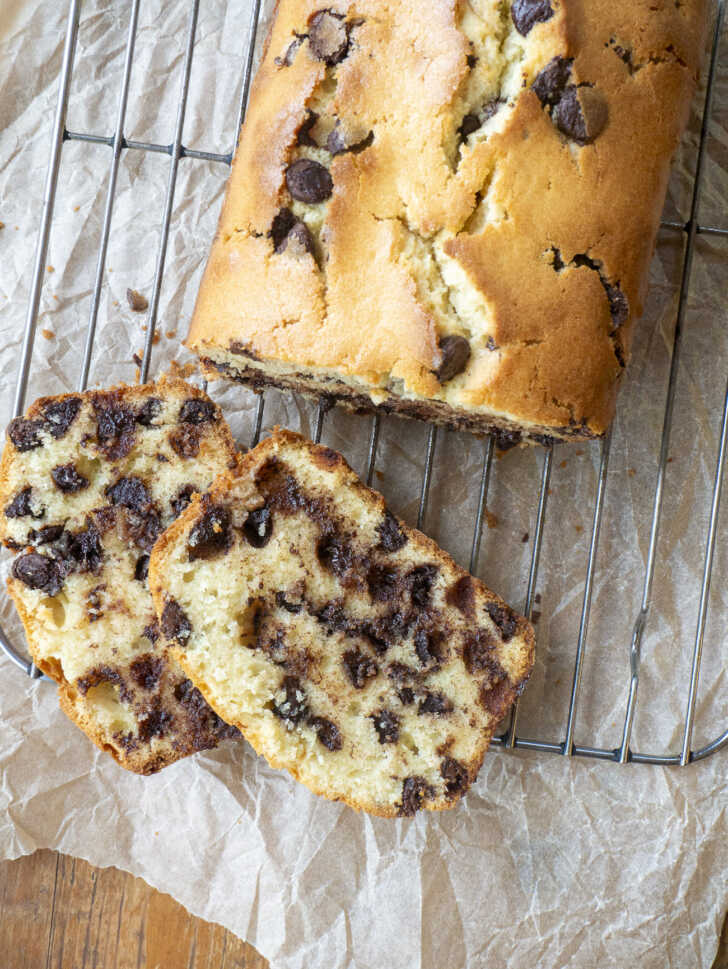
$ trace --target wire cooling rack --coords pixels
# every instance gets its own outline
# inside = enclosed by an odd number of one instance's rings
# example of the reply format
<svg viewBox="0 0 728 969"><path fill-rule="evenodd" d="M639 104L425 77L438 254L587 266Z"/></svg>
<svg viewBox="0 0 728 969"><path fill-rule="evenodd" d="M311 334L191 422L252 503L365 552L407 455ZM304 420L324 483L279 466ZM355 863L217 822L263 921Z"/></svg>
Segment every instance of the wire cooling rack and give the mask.
<svg viewBox="0 0 728 969"><path fill-rule="evenodd" d="M641 649L651 605L664 496L686 309L697 237L728 237L728 227L698 223L698 210L706 160L706 148L725 11L725 0L717 0L708 71L701 111L700 136L691 191L690 213L687 221L663 220L663 229L684 237L679 293L657 466L655 470L649 542L643 573L641 601L629 645L630 672L620 744L613 748L576 744L575 733L586 651L607 482L612 432L601 442L588 553L566 720L560 740L522 737L518 732L518 704L504 732L494 738L493 745L501 749L523 749L619 762L683 765L708 757L728 743L728 729L699 749L693 749L692 742L714 559L719 531L719 511L728 439L728 384L724 396L711 504L704 541L704 555L688 689L681 726L682 743L678 752L646 753L631 749L631 741L640 681ZM70 2L41 218L14 401L14 416L24 412L63 146L69 141L83 141L111 149L105 206L78 390L86 389L93 352L120 162L124 152L158 153L169 157L166 193L140 377L143 382L148 377L172 221L179 162L184 158L230 166L234 148L223 154L189 148L182 141L201 0L191 0L175 128L172 144L128 140L124 135L141 0L131 2L117 117L113 135L67 130L66 119L78 37L82 0ZM543 448L537 504L535 508L524 612L531 620L539 597L536 592L555 448ZM469 569L476 572L494 464L494 441L486 437L479 481ZM261 0L254 0L243 64L238 120L242 124L248 97L257 34L261 18ZM435 462L438 429L428 427L417 519L418 528L424 523ZM371 421L365 478L370 484L376 467L381 421L377 415ZM42 673L11 644L4 631L0 628L0 647L29 676L41 679ZM262 430L265 396L257 398L252 444L257 443ZM329 406L323 401L318 408L313 435L318 442L322 435Z"/></svg>

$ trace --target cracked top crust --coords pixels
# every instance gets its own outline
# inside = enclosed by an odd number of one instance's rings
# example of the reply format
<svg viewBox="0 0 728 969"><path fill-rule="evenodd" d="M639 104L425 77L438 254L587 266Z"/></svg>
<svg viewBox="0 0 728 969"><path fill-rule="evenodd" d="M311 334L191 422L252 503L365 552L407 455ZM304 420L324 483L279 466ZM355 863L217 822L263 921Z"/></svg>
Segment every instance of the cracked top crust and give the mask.
<svg viewBox="0 0 728 969"><path fill-rule="evenodd" d="M436 401L455 414L479 415L485 423L560 436L592 436L604 433L613 414L617 385L629 355L633 320L640 312L673 149L680 137L697 75L707 14L705 0L513 0L410 0L339 2L323 8L320 0L281 0L253 91L214 245L200 291L188 342L210 366L240 377L241 366L272 378L305 375L322 389L333 380L372 400Z"/></svg>

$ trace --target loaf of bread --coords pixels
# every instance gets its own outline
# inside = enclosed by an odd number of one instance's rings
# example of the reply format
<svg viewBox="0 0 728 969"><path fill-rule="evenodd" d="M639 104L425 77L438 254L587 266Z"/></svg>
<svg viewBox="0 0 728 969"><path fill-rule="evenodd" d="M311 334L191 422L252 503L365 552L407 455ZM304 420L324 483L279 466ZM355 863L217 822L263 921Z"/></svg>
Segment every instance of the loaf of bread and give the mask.
<svg viewBox="0 0 728 969"><path fill-rule="evenodd" d="M149 555L157 537L198 492L205 492L215 477L235 464L235 446L220 411L205 394L181 381L161 379L155 384L45 398L35 401L24 417L11 421L0 467L0 541L17 552L7 586L23 621L30 651L37 666L57 681L62 709L100 748L111 753L124 768L147 774L197 750L214 747L221 738L238 733L215 715L163 646L147 581Z"/></svg>
<svg viewBox="0 0 728 969"><path fill-rule="evenodd" d="M281 0L252 93L215 240L199 294L187 344L200 355L208 376L221 375L261 388L269 384L336 398L356 409L378 409L478 431L496 431L502 446L528 440L591 438L603 435L612 417L618 385L629 357L633 319L640 314L673 151L683 129L701 58L708 0L390 0L339 0L324 8L319 0Z"/></svg>
<svg viewBox="0 0 728 969"><path fill-rule="evenodd" d="M339 454L290 432L278 431L240 459L237 468L218 479L205 497L196 498L154 546L148 575L162 633L185 672L222 719L236 726L273 767L286 768L314 792L381 816L410 816L420 809L440 810L454 805L474 781L495 728L526 681L534 661L534 637L529 623L460 567L429 538L403 524L388 511L381 496L363 485Z"/></svg>

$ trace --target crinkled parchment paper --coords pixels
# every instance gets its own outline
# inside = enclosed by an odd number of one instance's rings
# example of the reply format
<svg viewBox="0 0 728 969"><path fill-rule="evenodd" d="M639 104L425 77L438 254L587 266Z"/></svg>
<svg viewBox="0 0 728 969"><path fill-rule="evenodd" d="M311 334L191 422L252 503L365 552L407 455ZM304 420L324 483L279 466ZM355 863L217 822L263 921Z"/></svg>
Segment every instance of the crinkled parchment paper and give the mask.
<svg viewBox="0 0 728 969"><path fill-rule="evenodd" d="M728 834L724 811L726 752L684 769L617 764L525 752L490 752L473 791L454 811L394 822L372 819L315 798L286 775L272 770L242 741L187 760L147 779L126 774L91 745L59 712L51 684L29 681L4 657L0 662L0 855L11 858L44 846L130 871L253 943L276 967L401 967L660 967L710 966L727 902ZM686 318L664 509L632 747L637 751L675 753L680 747L728 354L728 238L699 235ZM630 636L641 596L682 256L681 235L664 229L652 266L652 286L616 421L575 738L578 744L615 747L620 741L628 685ZM65 25L65 5L47 0L4 0L0 14L0 334L0 420L9 419L40 215ZM538 663L520 710L519 735L559 741L564 737L599 461L598 446L556 449L538 584ZM71 390L79 377L111 157L108 146L65 143L28 397ZM151 295L170 156L127 151L122 154L90 376L96 385L133 379L146 316L132 312L124 299L127 287ZM189 359L181 346L221 200L227 166L188 158L180 162L152 370ZM202 0L183 144L225 153L232 147L249 16L249 0ZM512 451L494 463L478 573L517 607L524 603L543 453ZM173 137L190 3L158 0L142 5L125 132L129 139L169 144ZM108 0L84 2L67 127L106 136L114 131L130 4ZM467 566L484 444L469 436L439 432L426 529ZM728 685L723 669L728 609L726 507L721 515L694 742L699 747L728 727ZM427 429L390 419L383 421L375 483L407 521L415 522ZM728 179L728 36L707 149L701 222L724 225ZM370 421L333 412L324 425L324 438L363 472ZM696 114L678 157L666 213L685 220L700 126ZM245 389L215 384L210 389L226 410L242 444L249 442L255 398ZM270 392L263 421L312 430L314 413L309 404ZM23 636L6 596L0 598L0 620L20 646Z"/></svg>

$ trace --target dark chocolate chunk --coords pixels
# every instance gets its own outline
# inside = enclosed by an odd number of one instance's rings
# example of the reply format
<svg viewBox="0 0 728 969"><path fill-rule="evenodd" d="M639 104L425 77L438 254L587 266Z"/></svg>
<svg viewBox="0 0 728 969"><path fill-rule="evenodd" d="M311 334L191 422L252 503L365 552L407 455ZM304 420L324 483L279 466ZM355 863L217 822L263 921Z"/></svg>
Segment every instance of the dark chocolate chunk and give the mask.
<svg viewBox="0 0 728 969"><path fill-rule="evenodd" d="M496 644L491 635L485 629L467 633L463 650L463 660L467 670L472 675L486 671L493 675L502 675L502 670L494 652Z"/></svg>
<svg viewBox="0 0 728 969"><path fill-rule="evenodd" d="M122 520L125 537L143 551L150 551L163 529L161 521L157 513L153 511L142 513L127 509Z"/></svg>
<svg viewBox="0 0 728 969"><path fill-rule="evenodd" d="M126 294L127 302L131 310L138 313L144 312L148 307L148 301L142 294L135 290L127 287Z"/></svg>
<svg viewBox="0 0 728 969"><path fill-rule="evenodd" d="M282 681L281 688L284 692L285 696L281 703L273 703L271 708L273 713L285 722L289 729L303 720L308 716L308 707L304 690L298 677L286 675Z"/></svg>
<svg viewBox="0 0 728 969"><path fill-rule="evenodd" d="M407 543L408 539L406 535L400 527L399 523L395 517L389 510L385 510L384 517L377 527L377 531L380 537L378 547L388 552L394 552L399 550Z"/></svg>
<svg viewBox="0 0 728 969"><path fill-rule="evenodd" d="M372 721L375 729L378 735L378 739L380 744L396 743L399 738L399 719L395 714L387 710L382 709L375 712L368 716Z"/></svg>
<svg viewBox="0 0 728 969"><path fill-rule="evenodd" d="M109 459L115 461L127 456L133 447L135 438L135 416L131 408L123 404L118 404L118 398L112 393L94 395L93 403L97 424L97 435L100 446Z"/></svg>
<svg viewBox="0 0 728 969"><path fill-rule="evenodd" d="M130 664L130 671L133 681L141 688L147 690L151 690L156 687L160 678L163 668L163 662L162 658L151 653L140 656Z"/></svg>
<svg viewBox="0 0 728 969"><path fill-rule="evenodd" d="M111 683L119 688L119 698L124 702L129 703L133 698L123 677L118 669L104 664L95 667L88 671L84 676L77 679L75 684L78 690L82 695L86 695L89 689L96 687L104 683Z"/></svg>
<svg viewBox="0 0 728 969"><path fill-rule="evenodd" d="M464 575L448 588L446 595L446 600L448 604L455 607L464 615L469 617L474 614L474 603L475 599L473 582L471 575Z"/></svg>
<svg viewBox="0 0 728 969"><path fill-rule="evenodd" d="M148 511L152 505L152 497L144 483L138 476L121 477L113 484L106 488L105 493L113 505L121 506L135 511L144 512Z"/></svg>
<svg viewBox="0 0 728 969"><path fill-rule="evenodd" d="M42 545L55 542L62 536L64 529L62 525L50 525L43 527L36 531L34 529L30 534L30 539L34 544Z"/></svg>
<svg viewBox="0 0 728 969"><path fill-rule="evenodd" d="M149 398L136 413L136 422L141 425L146 427L155 426L153 422L160 412L162 408L162 401L157 398Z"/></svg>
<svg viewBox="0 0 728 969"><path fill-rule="evenodd" d="M470 344L466 338L460 335L454 334L441 338L438 343L441 354L441 362L435 373L438 380L442 383L450 380L459 374L465 369L471 354Z"/></svg>
<svg viewBox="0 0 728 969"><path fill-rule="evenodd" d="M452 701L439 691L434 693L427 691L418 706L418 715L429 714L439 716L452 712L454 707Z"/></svg>
<svg viewBox="0 0 728 969"><path fill-rule="evenodd" d="M168 438L170 445L177 455L184 459L188 459L196 457L199 453L201 428L190 423L183 423L180 427L169 433Z"/></svg>
<svg viewBox="0 0 728 969"><path fill-rule="evenodd" d="M16 518L29 516L37 519L42 518L45 513L43 509L34 513L32 503L32 487L28 486L18 493L4 510L4 512L7 518Z"/></svg>
<svg viewBox="0 0 728 969"><path fill-rule="evenodd" d="M270 509L265 506L250 512L243 526L243 533L249 544L256 548L261 548L268 544L272 535L273 529L273 518Z"/></svg>
<svg viewBox="0 0 728 969"><path fill-rule="evenodd" d="M424 667L431 666L438 663L441 659L441 648L442 634L435 631L428 632L424 630L419 630L415 633L414 640L414 646L417 657Z"/></svg>
<svg viewBox="0 0 728 969"><path fill-rule="evenodd" d="M145 627L142 633L143 636L148 639L151 643L155 643L159 637L160 630L158 621L154 619L154 622Z"/></svg>
<svg viewBox="0 0 728 969"><path fill-rule="evenodd" d="M70 397L53 402L42 409L46 424L46 428L55 439L59 439L64 436L80 411L82 400L77 397Z"/></svg>
<svg viewBox="0 0 728 969"><path fill-rule="evenodd" d="M374 133L370 130L367 134L363 134L361 130L349 129L338 120L329 133L326 144L327 150L334 156L345 153L358 154L370 146L374 140Z"/></svg>
<svg viewBox="0 0 728 969"><path fill-rule="evenodd" d="M274 218L270 230L269 235L272 240L275 252L281 252L285 247L285 241L290 231L299 220L294 215L288 207L282 207Z"/></svg>
<svg viewBox="0 0 728 969"><path fill-rule="evenodd" d="M176 497L171 500L170 504L175 518L179 516L191 502L192 496L198 489L192 484L185 484L179 491Z"/></svg>
<svg viewBox="0 0 728 969"><path fill-rule="evenodd" d="M323 717L316 716L309 719L308 722L316 731L318 739L327 749L333 752L340 750L343 744L339 728L331 721Z"/></svg>
<svg viewBox="0 0 728 969"><path fill-rule="evenodd" d="M353 555L350 548L341 537L335 534L326 534L319 541L317 545L317 556L322 566L340 578L350 569L353 563Z"/></svg>
<svg viewBox="0 0 728 969"><path fill-rule="evenodd" d="M546 22L553 16L554 12L549 0L513 0L511 11L512 20L517 30L522 36L526 36L537 22Z"/></svg>
<svg viewBox="0 0 728 969"><path fill-rule="evenodd" d="M149 566L150 554L145 553L138 558L135 566L134 577L136 581L144 581L147 579Z"/></svg>
<svg viewBox="0 0 728 969"><path fill-rule="evenodd" d="M295 602L288 599L283 591L277 591L275 595L276 604L281 608L291 614L298 614L302 611L303 605L301 602Z"/></svg>
<svg viewBox="0 0 728 969"><path fill-rule="evenodd" d="M227 552L233 544L233 536L230 513L227 508L220 506L211 506L191 529L187 548L190 561L201 559L206 560L220 555Z"/></svg>
<svg viewBox="0 0 728 969"><path fill-rule="evenodd" d="M608 111L606 101L599 91L593 87L584 85L578 87L569 83L552 111L552 118L557 127L562 133L582 146L592 143L605 128L608 120Z"/></svg>
<svg viewBox="0 0 728 969"><path fill-rule="evenodd" d="M161 737L165 735L173 725L174 719L172 714L158 707L154 707L150 712L140 719L138 734L140 740L145 743L149 741L152 737Z"/></svg>
<svg viewBox="0 0 728 969"><path fill-rule="evenodd" d="M329 172L324 166L313 160L302 158L293 162L286 170L286 182L288 190L293 198L307 204L317 204L323 202L331 196L333 189L333 181Z"/></svg>
<svg viewBox="0 0 728 969"><path fill-rule="evenodd" d="M348 53L349 43L349 29L342 15L330 9L326 9L316 12L309 20L309 43L311 51L317 59L323 61L329 66L334 66L344 59Z"/></svg>
<svg viewBox="0 0 728 969"><path fill-rule="evenodd" d="M25 452L40 447L42 444L39 434L44 425L42 420L28 420L19 417L12 420L8 426L7 433L17 450L21 452Z"/></svg>
<svg viewBox="0 0 728 969"><path fill-rule="evenodd" d="M399 811L400 815L406 817L413 817L417 811L421 809L426 799L431 798L435 796L435 792L432 787L428 784L424 778L418 775L413 775L404 779L403 785L401 805Z"/></svg>
<svg viewBox="0 0 728 969"><path fill-rule="evenodd" d="M172 640L181 646L185 646L192 632L191 624L186 614L178 602L173 599L169 599L164 607L161 619L161 630L166 639Z"/></svg>
<svg viewBox="0 0 728 969"><path fill-rule="evenodd" d="M471 53L466 56L466 60L467 66L471 69L475 67L478 61L478 57Z"/></svg>
<svg viewBox="0 0 728 969"><path fill-rule="evenodd" d="M430 598L432 585L438 573L438 568L436 565L426 565L418 566L411 570L407 577L407 583L409 584L411 600L413 605L423 608L428 605Z"/></svg>
<svg viewBox="0 0 728 969"><path fill-rule="evenodd" d="M50 596L54 596L59 592L63 582L63 577L59 564L46 556L32 551L17 558L12 567L12 575L30 588L42 591Z"/></svg>
<svg viewBox="0 0 728 969"><path fill-rule="evenodd" d="M398 593L398 582L399 574L397 570L386 566L376 565L372 565L368 571L366 579L369 593L373 600L378 601L389 601L397 597Z"/></svg>
<svg viewBox="0 0 728 969"><path fill-rule="evenodd" d="M532 85L533 90L543 105L553 107L559 100L570 79L573 62L573 58L566 58L559 55L553 58L537 75Z"/></svg>
<svg viewBox="0 0 728 969"><path fill-rule="evenodd" d="M215 406L210 400L195 398L190 398L182 404L178 418L180 422L196 425L212 421L216 419Z"/></svg>
<svg viewBox="0 0 728 969"><path fill-rule="evenodd" d="M366 684L368 680L376 677L379 671L376 662L369 656L357 650L351 650L343 653L343 662L349 677L355 688L362 689Z"/></svg>
<svg viewBox="0 0 728 969"><path fill-rule="evenodd" d="M414 690L410 687L402 687L396 691L398 697L403 705L407 706L414 703Z"/></svg>
<svg viewBox="0 0 728 969"><path fill-rule="evenodd" d="M518 622L518 618L514 612L506 605L502 606L495 602L489 602L486 606L487 611L493 621L499 629L504 642L508 642L512 637L517 628Z"/></svg>
<svg viewBox="0 0 728 969"><path fill-rule="evenodd" d="M89 483L88 479L77 471L73 464L70 463L65 465L60 465L53 468L51 472L51 476L54 483L63 493L74 493L79 491L88 487Z"/></svg>
<svg viewBox="0 0 728 969"><path fill-rule="evenodd" d="M358 630L360 634L368 638L378 653L384 653L389 647L398 643L406 634L412 619L407 617L397 610L393 611L370 622L362 623Z"/></svg>
<svg viewBox="0 0 728 969"><path fill-rule="evenodd" d="M317 113L309 109L306 116L299 129L297 136L297 141L299 145L303 145L311 147L319 147L311 133L319 118Z"/></svg>
<svg viewBox="0 0 728 969"><path fill-rule="evenodd" d="M481 122L479 117L476 114L470 113L464 116L460 126L458 132L462 140L466 139L473 133L481 127Z"/></svg>
<svg viewBox="0 0 728 969"><path fill-rule="evenodd" d="M445 788L448 798L456 798L465 792L469 785L469 775L468 771L463 764L453 758L446 757L441 761L440 772L445 781Z"/></svg>

